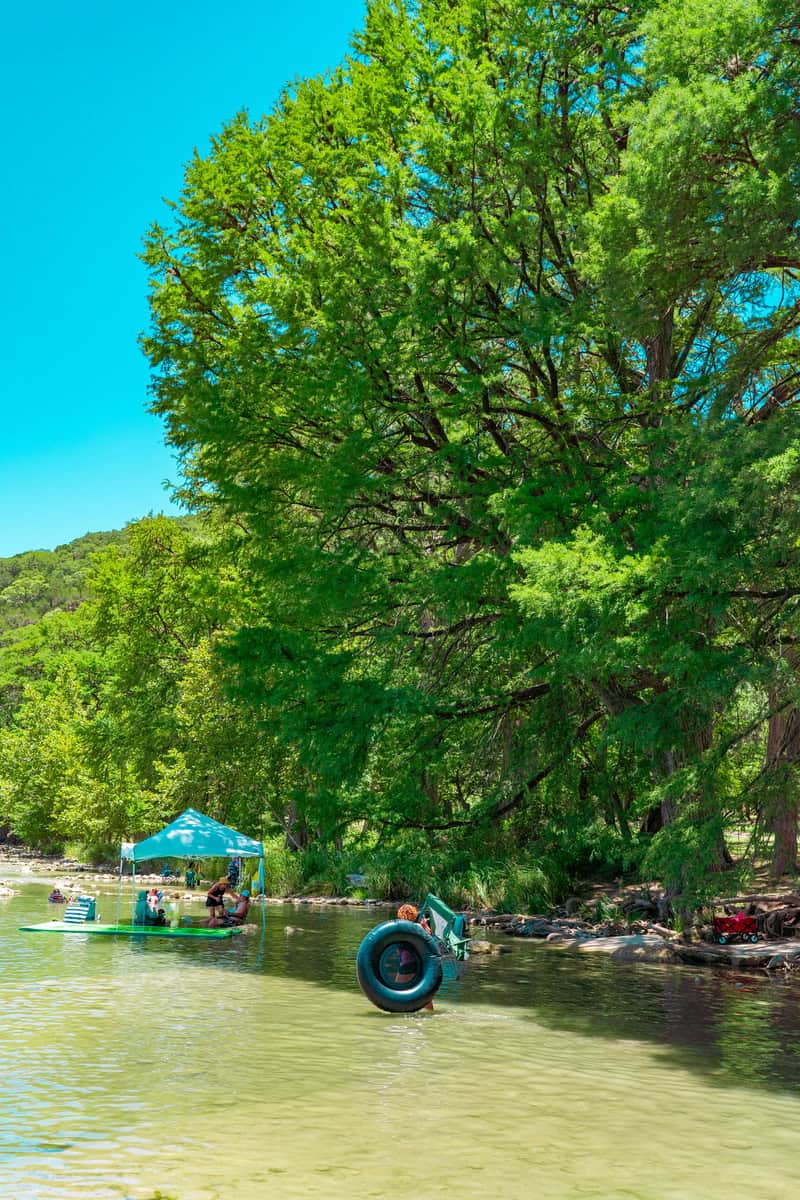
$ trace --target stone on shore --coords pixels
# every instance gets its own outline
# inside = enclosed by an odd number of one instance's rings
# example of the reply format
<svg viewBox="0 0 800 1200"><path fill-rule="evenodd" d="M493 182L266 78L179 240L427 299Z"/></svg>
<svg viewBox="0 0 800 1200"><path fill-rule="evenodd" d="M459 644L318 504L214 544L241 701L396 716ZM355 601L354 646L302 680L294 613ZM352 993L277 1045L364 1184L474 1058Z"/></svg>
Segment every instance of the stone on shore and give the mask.
<svg viewBox="0 0 800 1200"><path fill-rule="evenodd" d="M606 952L616 961L626 962L637 961L677 961L675 952L671 943L658 934L635 934L584 940L579 945L579 949L584 952Z"/></svg>
<svg viewBox="0 0 800 1200"><path fill-rule="evenodd" d="M729 943L724 945L678 941L673 944L679 960L693 964L700 963L717 966L751 969L790 969L800 954L800 947L797 941L763 941L754 944L744 943Z"/></svg>
<svg viewBox="0 0 800 1200"><path fill-rule="evenodd" d="M470 943L469 950L470 954L505 954L510 953L513 948L484 940L477 940L473 939Z"/></svg>
<svg viewBox="0 0 800 1200"><path fill-rule="evenodd" d="M583 953L605 953L618 962L657 962L678 961L673 945L658 935L644 934L634 934L608 937L580 937L566 940L561 934L551 941L560 948L577 950Z"/></svg>

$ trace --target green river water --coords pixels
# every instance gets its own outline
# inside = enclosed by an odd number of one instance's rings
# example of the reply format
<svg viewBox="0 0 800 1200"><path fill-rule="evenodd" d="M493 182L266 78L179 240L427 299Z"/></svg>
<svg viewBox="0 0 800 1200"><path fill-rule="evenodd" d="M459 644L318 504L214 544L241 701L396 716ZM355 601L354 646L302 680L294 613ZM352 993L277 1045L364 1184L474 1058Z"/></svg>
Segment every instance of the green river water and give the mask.
<svg viewBox="0 0 800 1200"><path fill-rule="evenodd" d="M444 985L433 1015L399 1017L378 1012L361 996L354 978L354 954L365 931L385 914L351 909L268 906L265 934L205 943L18 932L19 925L49 918L46 883L20 881L20 895L0 901L0 1197L4 1200L63 1200L71 1197L190 1200L345 1200L424 1200L441 1196L506 1200L777 1200L796 1187L800 1112L800 988L799 983L662 965L619 965L597 955L575 956L538 943L514 941L513 954L471 959L462 982ZM98 905L105 920L115 918L110 896Z"/></svg>

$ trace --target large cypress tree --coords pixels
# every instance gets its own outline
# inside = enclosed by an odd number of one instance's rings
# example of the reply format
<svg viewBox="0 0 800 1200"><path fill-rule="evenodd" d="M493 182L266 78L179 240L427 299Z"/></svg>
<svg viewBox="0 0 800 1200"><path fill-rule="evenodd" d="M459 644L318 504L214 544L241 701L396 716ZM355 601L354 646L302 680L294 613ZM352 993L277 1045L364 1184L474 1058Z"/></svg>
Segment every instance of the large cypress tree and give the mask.
<svg viewBox="0 0 800 1200"><path fill-rule="evenodd" d="M731 780L725 766L744 740L764 732L770 686L794 634L798 571L796 415L798 294L798 21L772 0L606 3L431 0L415 4L373 2L351 57L328 77L298 84L262 122L238 118L191 164L170 227L151 229L145 255L152 272L154 404L183 455L190 498L220 508L246 530L258 614L230 643L244 693L269 707L308 775L307 814L331 832L357 817L435 829L512 820L529 837L551 811L600 811L625 834L657 807L662 866L677 887L688 886L687 862L704 869L719 859L724 817L758 782ZM739 717L743 688L765 702Z"/></svg>

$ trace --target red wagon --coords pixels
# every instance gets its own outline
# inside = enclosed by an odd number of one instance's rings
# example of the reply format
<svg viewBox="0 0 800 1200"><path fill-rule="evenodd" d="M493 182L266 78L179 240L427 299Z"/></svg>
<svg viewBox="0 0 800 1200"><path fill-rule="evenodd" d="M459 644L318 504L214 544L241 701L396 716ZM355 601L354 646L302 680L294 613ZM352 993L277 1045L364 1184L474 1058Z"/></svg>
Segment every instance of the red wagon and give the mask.
<svg viewBox="0 0 800 1200"><path fill-rule="evenodd" d="M755 917L747 916L743 911L731 916L713 918L713 940L720 944L726 944L736 940L744 942L756 943L758 941L757 922Z"/></svg>

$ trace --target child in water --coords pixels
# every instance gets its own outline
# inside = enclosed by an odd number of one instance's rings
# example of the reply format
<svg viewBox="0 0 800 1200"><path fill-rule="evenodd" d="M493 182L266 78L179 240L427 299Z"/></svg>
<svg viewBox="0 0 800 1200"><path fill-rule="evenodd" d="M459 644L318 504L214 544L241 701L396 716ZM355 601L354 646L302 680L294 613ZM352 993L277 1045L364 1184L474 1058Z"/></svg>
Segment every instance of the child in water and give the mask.
<svg viewBox="0 0 800 1200"><path fill-rule="evenodd" d="M416 971L417 961L410 949L401 947L399 951L400 958L398 971L395 977L395 983L410 983L414 978ZM430 925L425 917L420 918L418 910L415 906L409 903L403 903L397 911L397 919L410 921L416 923L427 933L431 933ZM434 1009L432 1001L429 1001L423 1008L432 1013Z"/></svg>

